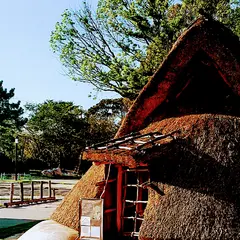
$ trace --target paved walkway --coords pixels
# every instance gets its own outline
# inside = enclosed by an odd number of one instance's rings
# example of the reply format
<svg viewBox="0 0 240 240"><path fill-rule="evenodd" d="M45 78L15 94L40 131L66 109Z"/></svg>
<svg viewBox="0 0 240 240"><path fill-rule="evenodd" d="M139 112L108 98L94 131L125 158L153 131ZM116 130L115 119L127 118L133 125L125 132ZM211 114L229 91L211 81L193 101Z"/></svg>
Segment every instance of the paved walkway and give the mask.
<svg viewBox="0 0 240 240"><path fill-rule="evenodd" d="M2 208L0 210L0 228L4 228L9 226L13 226L19 224L35 220L43 220L48 219L56 208L60 203L60 201L55 201L57 202L46 203L20 207Z"/></svg>

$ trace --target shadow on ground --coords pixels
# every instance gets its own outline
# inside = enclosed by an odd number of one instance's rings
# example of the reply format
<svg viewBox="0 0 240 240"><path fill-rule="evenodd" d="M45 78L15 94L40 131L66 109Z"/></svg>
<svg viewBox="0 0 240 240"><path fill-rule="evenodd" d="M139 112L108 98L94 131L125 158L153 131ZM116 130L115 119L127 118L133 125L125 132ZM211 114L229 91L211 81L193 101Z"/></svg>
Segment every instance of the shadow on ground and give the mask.
<svg viewBox="0 0 240 240"><path fill-rule="evenodd" d="M35 221L37 220L21 219L9 219L3 218L5 219L0 219L0 239L4 239L8 237L12 236L16 234L20 234L25 232L29 229L41 221L39 220Z"/></svg>

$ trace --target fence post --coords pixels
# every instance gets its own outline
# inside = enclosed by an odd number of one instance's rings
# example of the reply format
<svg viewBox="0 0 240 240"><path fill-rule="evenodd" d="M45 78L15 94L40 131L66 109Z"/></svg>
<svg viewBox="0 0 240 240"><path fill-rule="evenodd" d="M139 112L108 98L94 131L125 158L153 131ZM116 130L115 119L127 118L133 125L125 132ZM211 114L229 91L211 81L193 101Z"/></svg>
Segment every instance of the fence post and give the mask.
<svg viewBox="0 0 240 240"><path fill-rule="evenodd" d="M20 201L22 201L23 203L24 199L24 195L23 186L23 182L20 182Z"/></svg>
<svg viewBox="0 0 240 240"><path fill-rule="evenodd" d="M31 185L31 200L35 199L34 198L34 182L32 180Z"/></svg>
<svg viewBox="0 0 240 240"><path fill-rule="evenodd" d="M55 187L53 190L53 196L55 199Z"/></svg>
<svg viewBox="0 0 240 240"><path fill-rule="evenodd" d="M42 200L43 196L43 181L41 181L40 184L40 197Z"/></svg>
<svg viewBox="0 0 240 240"><path fill-rule="evenodd" d="M10 188L10 203L14 202L13 201L14 189L14 183L11 183Z"/></svg>
<svg viewBox="0 0 240 240"><path fill-rule="evenodd" d="M49 183L49 188L48 189L49 193L49 197L53 196L52 195L51 181L49 179L48 185Z"/></svg>

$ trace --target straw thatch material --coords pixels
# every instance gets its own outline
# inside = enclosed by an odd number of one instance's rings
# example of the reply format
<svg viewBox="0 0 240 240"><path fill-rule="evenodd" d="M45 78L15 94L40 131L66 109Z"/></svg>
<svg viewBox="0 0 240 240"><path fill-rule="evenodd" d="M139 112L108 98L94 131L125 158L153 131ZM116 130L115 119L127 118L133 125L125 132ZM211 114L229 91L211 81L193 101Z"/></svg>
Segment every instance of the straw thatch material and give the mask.
<svg viewBox="0 0 240 240"><path fill-rule="evenodd" d="M152 191L149 196L148 205L145 211L145 215L143 223L140 230L140 240L181 239L183 240L188 239L209 239L207 240L216 239L228 239L235 240L240 238L239 231L239 208L236 204L218 199L205 194L176 187L174 187L168 191L172 191L165 197L164 195L161 200L159 195Z"/></svg>
<svg viewBox="0 0 240 240"><path fill-rule="evenodd" d="M207 66L210 62L219 76L215 86L212 90L213 97L209 99L209 103L215 100L214 95L218 90L219 85L217 84L218 80L224 81L236 96L240 96L240 46L239 39L228 29L222 24L213 20L207 20L200 18L182 34L174 45L168 56L158 70L149 81L147 85L142 90L129 111L118 132L117 137L125 135L131 132L139 131L148 125L154 118L153 114L156 109L161 119L166 118L166 110L173 108L169 103L175 99L188 85L193 80L187 76L188 72L195 66L208 58ZM204 97L209 86L206 85L201 97ZM201 113L215 113L212 111L201 111ZM213 81L217 75L214 72L212 79ZM225 110L217 113L228 114ZM192 64L194 58L198 60L198 64L196 61ZM204 74L200 69L199 75ZM188 96L187 101L191 101ZM186 115L191 112L185 112ZM236 116L240 116L239 112ZM211 78L206 83L210 82Z"/></svg>
<svg viewBox="0 0 240 240"><path fill-rule="evenodd" d="M165 195L161 196L156 192L151 189L147 207L144 214L144 220L140 230L140 235L139 239L143 240L156 239L154 240L167 239L240 239L240 139L240 118L220 115L192 115L179 118L167 119L160 122L158 126L153 124L150 128L155 127L161 127L165 131L171 131L177 127L181 127L183 136L172 143L165 146L158 155L149 160L150 171L150 175L152 183L158 186Z"/></svg>
<svg viewBox="0 0 240 240"><path fill-rule="evenodd" d="M57 222L73 229L78 230L79 228L79 200L82 198L99 198L102 191L95 185L100 181L104 180L105 170L105 166L103 165L100 166L92 165L90 169L87 172L78 182L68 194L67 194L62 202L54 212L51 217L51 219Z"/></svg>

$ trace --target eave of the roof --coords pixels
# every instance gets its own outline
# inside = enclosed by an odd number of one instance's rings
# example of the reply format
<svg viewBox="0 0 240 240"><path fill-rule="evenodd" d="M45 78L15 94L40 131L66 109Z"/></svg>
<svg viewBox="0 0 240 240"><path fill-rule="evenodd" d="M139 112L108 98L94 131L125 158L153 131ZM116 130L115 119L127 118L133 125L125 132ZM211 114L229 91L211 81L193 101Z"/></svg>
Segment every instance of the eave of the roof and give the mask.
<svg viewBox="0 0 240 240"><path fill-rule="evenodd" d="M235 138L234 134L238 134L231 128L236 128L239 126L240 118L231 116L211 114L195 114L193 115L188 115L180 117L175 117L152 123L141 131L141 134L156 132L159 132L165 135L175 132L174 138L170 137L162 139L154 145L150 145L141 151L136 151L136 149L129 150L125 149L125 150L116 148L110 149L89 149L84 152L83 159L100 163L101 164L107 164L111 163L134 168L141 166L146 166L150 163L152 159L157 158L163 154L168 153L173 154L173 149L178 146L182 146L183 143L188 145L189 144L194 146L194 148L199 148L198 144L202 144L201 140L206 143L209 142L201 153L210 151L213 155L221 143L220 138L230 134ZM229 144L225 140L224 144ZM212 148L211 152L208 148ZM228 154L227 150L224 154Z"/></svg>
<svg viewBox="0 0 240 240"><path fill-rule="evenodd" d="M119 164L133 168L141 166L146 166L149 158L151 158L155 153L158 154L163 145L169 144L171 142L176 139L176 135L180 133L177 131L171 132L167 134L162 134L157 131L151 132L145 130L144 134L139 133L129 137L130 136L123 137L119 139L110 140L108 143L98 144L94 146L88 147L84 152L82 158L85 160L92 161L103 164L108 164L110 163Z"/></svg>

